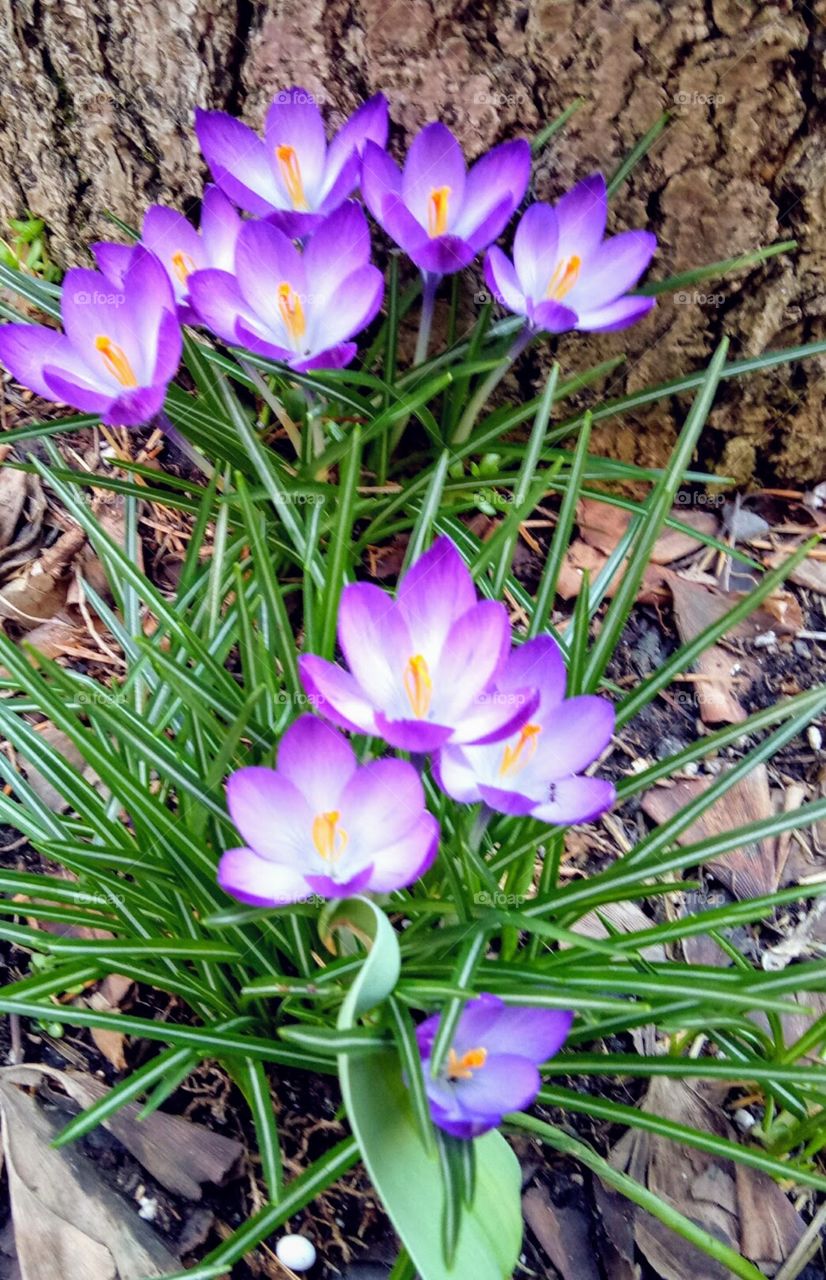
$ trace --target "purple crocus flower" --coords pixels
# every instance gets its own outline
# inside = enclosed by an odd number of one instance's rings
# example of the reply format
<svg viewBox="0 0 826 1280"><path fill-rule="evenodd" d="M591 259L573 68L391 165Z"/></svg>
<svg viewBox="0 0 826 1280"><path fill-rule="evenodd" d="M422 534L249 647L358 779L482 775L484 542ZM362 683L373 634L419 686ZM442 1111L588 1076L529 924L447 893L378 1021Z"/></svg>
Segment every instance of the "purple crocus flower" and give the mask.
<svg viewBox="0 0 826 1280"><path fill-rule="evenodd" d="M278 748L277 769L252 766L233 772L227 783L227 801L232 818L247 846L226 851L219 862L218 882L227 893L254 906L279 906L315 895L336 899L365 890L383 893L406 887L426 872L437 854L439 824L426 810L422 785L412 764L396 759L379 759L360 767L350 745L337 731L312 715L303 715L287 731Z"/></svg>
<svg viewBox="0 0 826 1280"><path fill-rule="evenodd" d="M228 199L216 186L210 185L205 190L201 207L200 231L196 230L186 217L175 210L159 205L150 206L144 217L140 242L161 261L169 277L178 306L181 323L196 324L198 319L189 304L189 277L198 269L215 268L231 272L234 267L235 249L238 235L243 225L242 219ZM115 283L122 283L133 247L111 242L96 242L91 248L99 269Z"/></svg>
<svg viewBox="0 0 826 1280"><path fill-rule="evenodd" d="M211 269L196 272L188 279L191 301L200 318L221 338L266 357L285 362L298 371L343 367L356 355L356 344L348 340L369 325L382 303L384 284L382 273L370 263L370 237L366 217L359 206L350 201L321 223L302 251L278 228L264 221L244 222L237 240L234 273Z"/></svg>
<svg viewBox="0 0 826 1280"><path fill-rule="evenodd" d="M487 252L484 275L496 299L510 311L525 316L533 330L555 333L570 330L615 330L627 327L651 311L655 299L626 295L646 269L655 250L657 238L649 232L635 229L604 240L607 212L606 180L598 173L582 181L553 206L538 203L530 206L520 221L514 237L513 262L495 245Z"/></svg>
<svg viewBox="0 0 826 1280"><path fill-rule="evenodd" d="M430 1056L441 1015L434 1015L420 1024L416 1032L432 1119L439 1128L459 1139L472 1139L497 1126L505 1114L523 1109L535 1099L541 1084L538 1065L554 1056L567 1038L574 1016L571 1011L508 1007L497 996L485 993L466 1003L442 1068L436 1078L430 1072Z"/></svg>
<svg viewBox="0 0 826 1280"><path fill-rule="evenodd" d="M412 142L402 171L382 148L368 142L363 151L362 194L373 215L387 233L422 270L439 276L460 270L499 235L525 194L530 175L530 146L523 140L510 141L493 148L467 171L462 150L453 134L441 122L426 125Z"/></svg>
<svg viewBox="0 0 826 1280"><path fill-rule="evenodd" d="M340 206L359 185L362 149L368 139L384 148L388 132L388 106L385 98L379 93L363 104L347 121L328 145L323 118L313 96L306 90L295 86L278 94L267 112L264 139L240 121L223 112L196 110L195 125L200 147L217 184L237 205L253 214L270 218L291 237L301 237L313 230L320 220Z"/></svg>
<svg viewBox="0 0 826 1280"><path fill-rule="evenodd" d="M538 698L531 685L496 696L490 692L507 656L510 644L510 624L504 605L491 601L479 601L469 572L450 539L442 537L408 571L400 581L395 601L376 586L359 582L344 588L339 609L338 640L350 671L312 654L300 658L301 679L321 714L339 726L354 732L379 735L394 747L419 753L436 750L447 742L472 743L494 741L508 735L531 715Z"/></svg>
<svg viewBox="0 0 826 1280"><path fill-rule="evenodd" d="M453 798L464 803L484 802L492 809L506 814L529 815L546 823L561 825L592 820L612 804L616 794L611 782L579 773L597 758L610 740L614 725L614 708L607 699L592 695L565 698L566 672L564 661L555 642L548 636L540 636L512 650L496 689L503 697L526 686L535 686L540 698L528 721L509 739L488 745L446 745L434 763L434 773L442 789Z"/></svg>
<svg viewBox="0 0 826 1280"><path fill-rule="evenodd" d="M133 426L148 422L162 407L169 382L176 373L181 356L182 340L171 286L160 260L141 246L134 246L120 286L97 271L75 268L66 272L61 295L61 314L64 332L33 324L10 324L0 327L0 358L16 379L47 400L70 405L84 413L98 414L107 425Z"/></svg>

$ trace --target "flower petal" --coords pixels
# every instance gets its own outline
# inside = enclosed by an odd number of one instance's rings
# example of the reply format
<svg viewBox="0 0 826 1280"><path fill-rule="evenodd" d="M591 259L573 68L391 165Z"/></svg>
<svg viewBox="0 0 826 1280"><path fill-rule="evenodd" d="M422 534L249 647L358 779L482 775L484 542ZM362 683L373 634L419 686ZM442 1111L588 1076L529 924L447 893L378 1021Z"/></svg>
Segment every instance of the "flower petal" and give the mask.
<svg viewBox="0 0 826 1280"><path fill-rule="evenodd" d="M49 366L79 375L88 380L91 376L66 335L57 330L34 324L12 323L0 325L0 360L16 380L45 399L54 400L56 395L44 378L44 367Z"/></svg>
<svg viewBox="0 0 826 1280"><path fill-rule="evenodd" d="M330 298L353 273L369 264L371 249L369 225L361 207L353 201L347 201L322 221L307 243L303 255L307 289L312 298L313 309L326 307Z"/></svg>
<svg viewBox="0 0 826 1280"><path fill-rule="evenodd" d="M461 1019L462 1042L460 1047L457 1040L457 1053L472 1047L471 1041L483 1044L490 1055L517 1054L539 1064L551 1059L559 1050L568 1036L574 1017L573 1011L558 1009L546 1009L506 1006L486 1031L479 1033Z"/></svg>
<svg viewBox="0 0 826 1280"><path fill-rule="evenodd" d="M293 368L299 371L311 371L315 369L336 369L343 368L351 362L357 353L357 344L353 342L345 342L329 347L306 359L298 359L291 357L289 362Z"/></svg>
<svg viewBox="0 0 826 1280"><path fill-rule="evenodd" d="M585 265L604 237L607 214L607 195L604 177L598 173L585 179L564 195L555 206L559 230L558 254L560 260L565 260L576 254Z"/></svg>
<svg viewBox="0 0 826 1280"><path fill-rule="evenodd" d="M519 790L509 790L503 787L497 787L482 781L479 785L480 798L487 804L489 808L499 813L515 816L524 816L533 812L537 802L536 796L532 797Z"/></svg>
<svg viewBox="0 0 826 1280"><path fill-rule="evenodd" d="M90 245L90 249L100 272L116 285L122 285L124 277L134 245L124 245L113 242L95 242Z"/></svg>
<svg viewBox="0 0 826 1280"><path fill-rule="evenodd" d="M359 768L349 779L335 807L340 809L342 826L348 833L351 846L358 849L359 856L372 859L388 846L395 844L416 826L425 809L425 796L419 776L411 764L397 759L385 758L373 761Z"/></svg>
<svg viewBox="0 0 826 1280"><path fill-rule="evenodd" d="M180 326L176 314L171 311L163 311L159 325L156 342L156 358L150 381L153 386L160 384L166 385L175 375L179 367L183 346L183 341Z"/></svg>
<svg viewBox="0 0 826 1280"><path fill-rule="evenodd" d="M656 300L652 297L627 296L578 317L576 327L584 331L610 331L624 329L640 320L652 310Z"/></svg>
<svg viewBox="0 0 826 1280"><path fill-rule="evenodd" d="M278 906L302 900L310 896L313 890L305 878L297 869L258 857L252 849L241 847L224 852L219 862L217 874L218 884L227 894L253 906Z"/></svg>
<svg viewBox="0 0 826 1280"><path fill-rule="evenodd" d="M414 138L408 151L402 176L402 196L407 207L419 223L428 231L431 192L443 188L448 188L446 227L448 233L459 219L463 207L466 173L464 157L458 142L449 129L438 121L425 126Z"/></svg>
<svg viewBox="0 0 826 1280"><path fill-rule="evenodd" d="M520 220L514 236L514 264L523 292L537 303L545 299L549 284L559 260L559 224L555 209L548 204L536 203L529 207Z"/></svg>
<svg viewBox="0 0 826 1280"><path fill-rule="evenodd" d="M563 825L592 821L613 805L616 796L615 787L608 781L597 777L575 776L554 781L549 784L547 801L535 807L531 813L537 820L553 825Z"/></svg>
<svg viewBox="0 0 826 1280"><path fill-rule="evenodd" d="M508 690L507 695L497 692L480 694L456 723L452 740L455 744L482 745L500 741L510 736L533 716L539 701L539 696L536 690L528 688L520 690Z"/></svg>
<svg viewBox="0 0 826 1280"><path fill-rule="evenodd" d="M96 388L84 380L70 376L51 366L45 366L43 372L44 383L48 389L46 398L58 402L67 404L84 413L93 413L108 417L108 412L115 398L114 392L108 388Z"/></svg>
<svg viewBox="0 0 826 1280"><path fill-rule="evenodd" d="M551 636L541 635L512 649L497 687L503 690L535 687L541 696L537 716L542 717L564 700L567 682L567 670L560 648Z"/></svg>
<svg viewBox="0 0 826 1280"><path fill-rule="evenodd" d="M622 233L603 242L588 261L577 283L566 298L566 303L579 313L586 313L616 299L635 286L649 264L657 245L656 236L646 231L635 230Z"/></svg>
<svg viewBox="0 0 826 1280"><path fill-rule="evenodd" d="M538 771L547 780L562 778L581 771L594 761L609 743L613 732L615 717L614 707L607 699L596 695L583 695L564 700L555 707L550 717L544 720L536 751L530 766L531 772Z"/></svg>
<svg viewBox="0 0 826 1280"><path fill-rule="evenodd" d="M357 269L342 282L329 298L316 308L315 295L311 294L313 309L312 346L328 347L359 334L369 325L381 307L384 291L384 275L376 266L368 265Z"/></svg>
<svg viewBox="0 0 826 1280"><path fill-rule="evenodd" d="M506 1113L521 1110L533 1101L541 1085L541 1079L536 1065L529 1059L514 1052L490 1055L483 1068L473 1071L471 1079L458 1082L456 1087L463 1112L467 1118L488 1121L494 1125Z"/></svg>
<svg viewBox="0 0 826 1280"><path fill-rule="evenodd" d="M460 746L448 743L431 762L431 768L434 778L441 790L459 802L468 804L478 802L482 798L476 773L467 755Z"/></svg>
<svg viewBox="0 0 826 1280"><path fill-rule="evenodd" d="M529 312L531 323L535 330L551 333L558 333L565 332L577 326L578 322L577 313L570 308L555 300L547 300L536 306L531 308Z"/></svg>
<svg viewBox="0 0 826 1280"><path fill-rule="evenodd" d="M327 160L327 147L325 127L319 108L312 94L304 88L294 86L277 94L268 110L265 125L266 144L271 157L275 158L278 147L289 147L293 149L307 203L310 208L315 208ZM299 209L300 205L294 203L276 160L273 168L282 196L278 203L282 207Z"/></svg>
<svg viewBox="0 0 826 1280"><path fill-rule="evenodd" d="M456 233L470 240L484 223L488 243L499 235L515 209L523 198L530 179L531 153L529 144L523 140L514 140L496 146L474 164L467 175L461 212L455 226Z"/></svg>
<svg viewBox="0 0 826 1280"><path fill-rule="evenodd" d="M393 720L383 712L375 712L375 729L385 740L388 744L399 750L404 750L419 754L426 754L439 749L450 738L453 731L451 726L425 720L401 718Z"/></svg>
<svg viewBox="0 0 826 1280"><path fill-rule="evenodd" d="M217 185L234 202L249 212L264 217L285 203L263 140L251 129L240 121L223 112L195 109L195 128L201 150Z"/></svg>
<svg viewBox="0 0 826 1280"><path fill-rule="evenodd" d="M217 186L210 184L205 189L201 206L200 227L205 253L205 265L232 273L235 266L235 250L238 236L243 225L243 221L227 197Z"/></svg>
<svg viewBox="0 0 826 1280"><path fill-rule="evenodd" d="M215 334L226 342L233 344L238 343L237 326L239 318L252 319L251 310L243 298L236 277L223 270L209 269L194 273L189 279L189 293L193 306L201 320Z"/></svg>
<svg viewBox="0 0 826 1280"><path fill-rule="evenodd" d="M407 625L413 652L421 653L431 666L437 662L452 624L477 603L478 597L469 571L451 538L443 536L437 539L427 552L420 556L401 578L395 595L399 610Z"/></svg>
<svg viewBox="0 0 826 1280"><path fill-rule="evenodd" d="M374 705L396 716L408 715L410 708L404 690L404 670L409 660L417 651L411 647L411 639L402 616L389 595L374 585L356 582L346 587L341 596L338 621L338 640L347 662L356 680Z"/></svg>
<svg viewBox="0 0 826 1280"><path fill-rule="evenodd" d="M313 814L339 809L342 795L358 767L352 747L340 733L316 716L304 713L289 727L282 739L278 749L277 763L278 773L294 785L303 796Z"/></svg>
<svg viewBox="0 0 826 1280"><path fill-rule="evenodd" d="M143 354L135 340L133 328L129 321L126 303L126 279L136 253L147 253L136 245L131 254L123 285L117 285L98 272L80 268L72 268L66 273L61 294L61 313L65 332L71 344L88 369L88 377L100 382L102 388L109 387L115 396L122 390L122 385L109 370L96 344L97 337L105 336L122 348L133 367L139 382L141 370L135 366L142 362Z"/></svg>
<svg viewBox="0 0 826 1280"><path fill-rule="evenodd" d="M424 239L406 250L410 258L420 269L440 276L454 273L469 265L478 251L470 242L455 235L444 235L437 237Z"/></svg>
<svg viewBox="0 0 826 1280"><path fill-rule="evenodd" d="M160 383L155 385L125 391L108 405L100 414L105 425L132 427L145 424L152 420L162 409L166 393L166 383Z"/></svg>
<svg viewBox="0 0 826 1280"><path fill-rule="evenodd" d="M186 297L188 291L184 268L187 259L191 264L190 271L209 265L200 235L186 218L175 210L159 205L153 205L146 211L142 226L141 243L160 260L171 282L176 298L180 301ZM176 255L182 255L182 260L176 261Z"/></svg>
<svg viewBox="0 0 826 1280"><path fill-rule="evenodd" d="M497 302L516 314L526 314L526 303L523 291L513 265L501 249L493 245L487 252L484 263L484 275L489 288Z"/></svg>
<svg viewBox="0 0 826 1280"><path fill-rule="evenodd" d="M361 190L365 203L377 222L384 226L383 207L386 197L392 194L400 197L402 177L397 165L389 155L372 141L367 141L362 155Z"/></svg>
<svg viewBox="0 0 826 1280"><path fill-rule="evenodd" d="M251 310L265 321L268 330L276 334L284 330L283 344L288 347L286 331L278 316L278 290L280 285L287 284L299 296L306 316L309 311L307 281L302 256L288 237L271 224L263 221L250 221L245 223L238 237L235 254L236 276L241 293Z"/></svg>
<svg viewBox="0 0 826 1280"><path fill-rule="evenodd" d="M259 766L246 766L229 775L226 786L228 810L237 829L259 857L295 865L303 862L308 852L313 814L302 794L294 784L272 769Z"/></svg>
<svg viewBox="0 0 826 1280"><path fill-rule="evenodd" d="M359 183L362 166L361 158L354 151L345 160L340 170L337 174L328 170L322 189L318 209L321 214L328 216L354 193Z"/></svg>
<svg viewBox="0 0 826 1280"><path fill-rule="evenodd" d="M407 887L423 876L434 862L438 851L439 824L430 813L423 813L413 828L392 845L386 846L376 855L366 887L372 892L385 893Z"/></svg>
<svg viewBox="0 0 826 1280"><path fill-rule="evenodd" d="M354 677L341 667L318 656L304 654L299 659L299 670L304 687L312 704L319 713L332 723L350 732L371 734L376 731L374 709Z"/></svg>
<svg viewBox="0 0 826 1280"><path fill-rule="evenodd" d="M489 599L476 604L453 623L446 639L436 670L432 675L434 687L433 716L449 724L457 715L468 709L477 697L491 685L501 670L508 654L511 640L511 629L507 611L501 603Z"/></svg>
<svg viewBox="0 0 826 1280"><path fill-rule="evenodd" d="M386 147L389 127L389 115L387 99L379 92L362 104L348 119L338 132L329 145L327 165L327 179L338 174L345 160L355 151L360 157L368 140L380 148Z"/></svg>

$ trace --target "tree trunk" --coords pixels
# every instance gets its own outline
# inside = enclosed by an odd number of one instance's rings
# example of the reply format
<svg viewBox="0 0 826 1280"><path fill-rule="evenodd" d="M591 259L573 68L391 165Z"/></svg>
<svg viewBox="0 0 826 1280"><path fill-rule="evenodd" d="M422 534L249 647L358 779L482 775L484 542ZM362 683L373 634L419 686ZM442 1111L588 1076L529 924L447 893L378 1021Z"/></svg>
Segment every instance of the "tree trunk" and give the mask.
<svg viewBox="0 0 826 1280"><path fill-rule="evenodd" d="M30 209L49 223L53 251L62 263L85 262L88 241L113 234L105 209L136 225L147 202L160 201L186 207L198 196L204 176L191 124L194 105L227 107L258 127L272 93L294 82L316 93L334 122L377 89L389 96L399 146L427 119L440 115L473 155L503 138L535 131L580 95L586 102L536 163L534 195L553 199L572 181L598 168L609 174L665 108L675 113L670 126L615 199L614 227L651 225L660 240L653 274L660 276L753 250L780 238L799 238L798 253L662 300L651 318L626 334L567 338L558 347L566 371L626 349L628 364L612 381L610 395L662 381L703 364L721 333L729 333L735 358L824 336L826 257L823 34L826 0L761 5L755 0L471 0L464 5L435 0L155 0L1 0L0 39L9 56L0 89L0 215L10 218ZM822 429L826 362L821 358L724 386L713 416L709 459L741 481L768 476L802 485L826 474L826 432ZM598 432L599 443L625 458L659 463L683 409L664 402L649 413L605 423Z"/></svg>

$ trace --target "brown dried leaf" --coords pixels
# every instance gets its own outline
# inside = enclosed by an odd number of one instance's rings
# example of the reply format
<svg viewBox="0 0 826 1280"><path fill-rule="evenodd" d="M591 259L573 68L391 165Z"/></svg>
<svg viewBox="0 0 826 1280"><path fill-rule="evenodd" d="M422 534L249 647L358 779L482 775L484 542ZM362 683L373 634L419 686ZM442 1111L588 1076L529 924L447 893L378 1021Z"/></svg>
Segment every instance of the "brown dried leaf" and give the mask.
<svg viewBox="0 0 826 1280"><path fill-rule="evenodd" d="M718 835L753 821L773 816L766 766L759 765L721 797L678 838L680 843L687 844ZM717 877L739 899L770 894L777 889L781 872L775 839L742 846L708 862ZM645 813L657 823L662 823L711 785L711 779L677 780L672 787L651 789L643 798L642 807Z"/></svg>
<svg viewBox="0 0 826 1280"><path fill-rule="evenodd" d="M77 555L85 542L85 534L80 528L73 528L64 534L34 562L28 565L23 573L7 582L0 590L0 617L28 630L58 613L66 603L69 581L69 572Z"/></svg>
<svg viewBox="0 0 826 1280"><path fill-rule="evenodd" d="M601 1280L592 1249L589 1220L582 1211L573 1206L557 1207L539 1187L532 1187L524 1195L522 1201L523 1212L528 1225L562 1280Z"/></svg>
<svg viewBox="0 0 826 1280"><path fill-rule="evenodd" d="M581 589L583 571L588 570L592 582L607 562L608 557L599 550L580 540L574 540L566 552L560 572L557 590L560 597L566 600L576 597ZM667 585L669 570L652 563L647 566L637 600L646 603L655 603L669 598ZM622 570L620 566L606 593L611 597L616 590Z"/></svg>
<svg viewBox="0 0 826 1280"><path fill-rule="evenodd" d="M59 1128L36 1100L17 1086L43 1078L39 1068L5 1068L0 1075L0 1118L17 1257L21 1280L136 1280L169 1274L177 1269L177 1261L125 1200L105 1186L95 1166L76 1146L57 1151L50 1146Z"/></svg>
<svg viewBox="0 0 826 1280"><path fill-rule="evenodd" d="M627 530L632 514L610 504L591 499L582 499L577 505L577 522L582 540L607 556L611 553ZM659 536L652 551L651 562L658 565L668 565L696 551L701 544L689 533L676 529L665 528ZM703 534L713 535L717 529L717 520L711 512L687 509L678 506L672 509L671 516Z"/></svg>
<svg viewBox="0 0 826 1280"><path fill-rule="evenodd" d="M4 466L0 472L0 551L11 545L19 519L23 510L27 492L27 474Z"/></svg>

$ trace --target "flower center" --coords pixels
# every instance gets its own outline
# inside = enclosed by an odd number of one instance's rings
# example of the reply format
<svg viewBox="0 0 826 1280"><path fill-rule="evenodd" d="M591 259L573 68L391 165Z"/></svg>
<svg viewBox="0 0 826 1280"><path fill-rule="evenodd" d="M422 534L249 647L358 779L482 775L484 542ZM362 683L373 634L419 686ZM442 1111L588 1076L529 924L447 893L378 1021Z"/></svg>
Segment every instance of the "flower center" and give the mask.
<svg viewBox="0 0 826 1280"><path fill-rule="evenodd" d="M447 1076L449 1080L471 1080L474 1071L484 1067L487 1057L487 1050L483 1047L477 1047L465 1052L460 1059L453 1048L448 1051Z"/></svg>
<svg viewBox="0 0 826 1280"><path fill-rule="evenodd" d="M433 688L427 662L421 654L410 657L404 672L404 687L415 719L424 719L429 711L432 699Z"/></svg>
<svg viewBox="0 0 826 1280"><path fill-rule="evenodd" d="M560 261L557 265L549 283L546 296L550 299L561 300L568 294L577 282L581 266L581 259L576 255L572 255L569 259Z"/></svg>
<svg viewBox="0 0 826 1280"><path fill-rule="evenodd" d="M306 330L306 320L302 304L298 294L288 282L281 282L278 287L278 309L285 326L292 340L297 343L303 338Z"/></svg>
<svg viewBox="0 0 826 1280"><path fill-rule="evenodd" d="M498 775L503 778L520 772L529 763L536 751L538 737L541 731L541 725L530 723L523 726L514 745L507 744L504 749Z"/></svg>
<svg viewBox="0 0 826 1280"><path fill-rule="evenodd" d="M449 199L452 189L448 186L431 189L428 204L428 233L431 238L443 235L447 228Z"/></svg>
<svg viewBox="0 0 826 1280"><path fill-rule="evenodd" d="M312 827L312 837L314 845L321 858L328 862L336 862L344 853L349 840L347 833L338 826L340 815L340 811L331 811L316 815Z"/></svg>
<svg viewBox="0 0 826 1280"><path fill-rule="evenodd" d="M122 386L132 388L137 386L138 382L131 365L122 348L105 335L98 335L95 340L96 350L101 353L103 362L108 372L113 375Z"/></svg>
<svg viewBox="0 0 826 1280"><path fill-rule="evenodd" d="M172 263L175 274L181 283L185 284L189 275L195 270L195 264L191 256L182 251L178 250L172 256Z"/></svg>
<svg viewBox="0 0 826 1280"><path fill-rule="evenodd" d="M303 185L300 164L295 149L289 145L281 145L274 148L281 176L286 188L294 209L299 210L308 210L308 205Z"/></svg>

